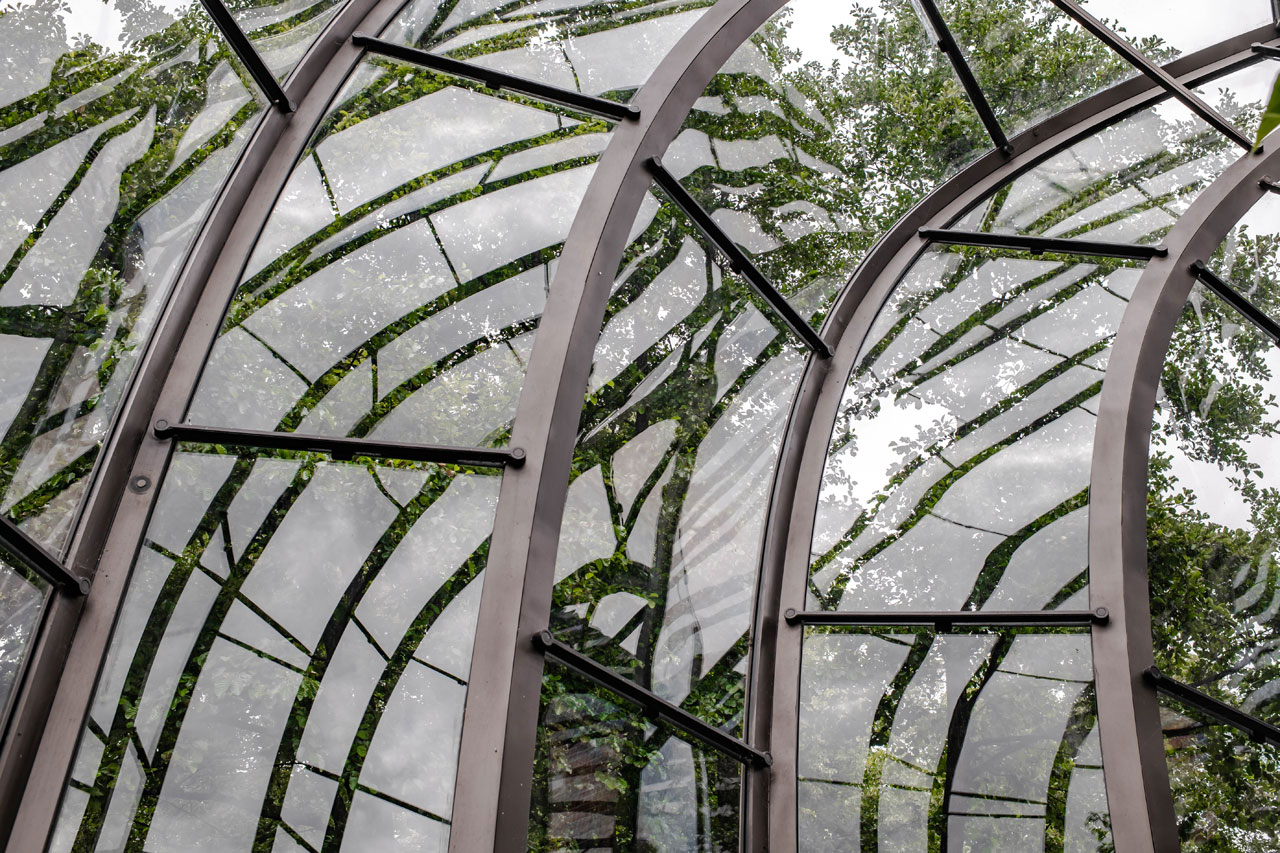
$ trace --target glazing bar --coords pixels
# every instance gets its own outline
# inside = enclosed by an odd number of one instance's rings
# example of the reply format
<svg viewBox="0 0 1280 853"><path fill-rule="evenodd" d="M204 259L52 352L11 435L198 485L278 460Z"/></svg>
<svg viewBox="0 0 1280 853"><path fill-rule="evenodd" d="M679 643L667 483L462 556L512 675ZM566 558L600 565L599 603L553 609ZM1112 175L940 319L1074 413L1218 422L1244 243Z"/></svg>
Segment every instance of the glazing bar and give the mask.
<svg viewBox="0 0 1280 853"><path fill-rule="evenodd" d="M1088 13L1073 0L1051 0L1062 10L1128 62L1183 103L1201 118L1232 141L1247 151L1253 150L1253 143L1220 114L1100 21Z"/></svg>
<svg viewBox="0 0 1280 853"><path fill-rule="evenodd" d="M492 89L505 89L616 121L633 120L639 117L639 109L632 105L620 103L543 83L410 47L386 41L356 32L352 38L353 44L370 52L418 65L455 76L475 80Z"/></svg>
<svg viewBox="0 0 1280 853"><path fill-rule="evenodd" d="M1280 0L1271 0L1271 6L1273 18L1273 22L1277 30L1280 31Z"/></svg>
<svg viewBox="0 0 1280 853"><path fill-rule="evenodd" d="M648 161L649 170L657 183L721 252L725 254L733 271L742 275L752 287L774 310L792 331L814 351L828 359L833 351L826 342L789 303L763 272L759 270L744 251L720 227L679 182L662 164L659 158L655 157Z"/></svg>
<svg viewBox="0 0 1280 853"><path fill-rule="evenodd" d="M1280 746L1280 728L1212 697L1196 688L1164 675L1157 667L1151 666L1143 674L1156 690L1216 720L1246 732L1256 740L1269 742Z"/></svg>
<svg viewBox="0 0 1280 853"><path fill-rule="evenodd" d="M625 699L640 706L646 714L662 719L694 738L743 763L758 767L767 767L773 762L769 754L756 749L699 718L555 639L550 631L545 630L534 636L534 642L545 655Z"/></svg>
<svg viewBox="0 0 1280 853"><path fill-rule="evenodd" d="M1210 270L1203 261L1195 261L1190 268L1199 281L1215 293L1267 335L1278 345L1280 345L1280 326L1234 288Z"/></svg>
<svg viewBox="0 0 1280 853"><path fill-rule="evenodd" d="M216 25L269 101L283 112L292 113L297 107L287 95L276 78L222 0L200 0L203 6L213 19Z"/></svg>
<svg viewBox="0 0 1280 853"><path fill-rule="evenodd" d="M33 571L47 580L61 591L71 595L83 595L89 593L90 581L86 578L77 577L56 558L25 533L6 517L0 514L0 543L16 558Z"/></svg>
<svg viewBox="0 0 1280 853"><path fill-rule="evenodd" d="M936 45L949 59L960 82L991 138L996 148L1007 155L1012 153L1012 148L996 116L934 0L916 0L918 10L923 13L926 25L933 35Z"/></svg>
<svg viewBox="0 0 1280 853"><path fill-rule="evenodd" d="M339 460L347 460L360 456L488 468L519 467L524 464L525 454L522 448L504 449L477 448L375 441L364 439L305 435L301 434L213 427L185 424L172 424L165 420L156 420L153 433L159 438L204 443L268 449L323 452Z"/></svg>
<svg viewBox="0 0 1280 853"><path fill-rule="evenodd" d="M918 233L925 239L947 244L1008 249L1026 251L1037 254L1054 253L1122 258L1136 260L1147 260L1168 255L1167 247L1086 240L1042 237L1026 235L965 231L961 230L920 228Z"/></svg>
<svg viewBox="0 0 1280 853"><path fill-rule="evenodd" d="M910 611L897 612L797 611L789 608L784 615L787 624L811 626L931 626L940 631L945 631L956 625L975 626L1050 627L1074 626L1085 627L1109 622L1109 613L1105 607L1091 611L1057 610L1033 611Z"/></svg>

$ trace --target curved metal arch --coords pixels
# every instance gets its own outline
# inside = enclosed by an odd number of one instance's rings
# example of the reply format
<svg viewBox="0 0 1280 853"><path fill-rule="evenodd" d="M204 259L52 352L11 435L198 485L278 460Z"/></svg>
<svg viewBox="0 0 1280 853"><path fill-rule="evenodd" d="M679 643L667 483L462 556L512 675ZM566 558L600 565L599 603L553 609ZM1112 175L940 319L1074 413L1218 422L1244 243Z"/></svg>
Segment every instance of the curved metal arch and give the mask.
<svg viewBox="0 0 1280 853"><path fill-rule="evenodd" d="M757 647L772 648L773 653L755 656L763 668L772 663L772 671L753 672L756 681L749 695L754 720L751 743L770 750L773 760L766 816L750 800L747 820L754 839L750 850L795 850L797 843L796 773L802 625L788 626L781 616L787 609L803 610L812 532L829 440L847 377L879 308L897 282L930 243L917 233L922 226L943 226L991 192L1044 159L1111 124L1166 97L1166 93L1147 78L1138 76L1078 103L1012 138L1013 157L990 151L920 201L873 247L836 300L822 334L837 345L835 355L827 364L811 358L794 403L792 417L783 444L766 533L757 617ZM1251 43L1276 40L1275 30L1269 24L1170 63L1164 70L1188 87L1254 61ZM1117 850L1153 850L1147 815L1125 815L1118 810L1111 815ZM1128 802L1139 788L1114 782L1115 758L1107 760L1107 789L1112 802ZM1105 636L1116 636L1124 631L1115 610ZM1109 599L1093 591L1090 606L1110 606ZM1106 716L1099 714L1106 749ZM1106 652L1095 647L1095 662ZM1098 436L1106 430L1100 419Z"/></svg>
<svg viewBox="0 0 1280 853"><path fill-rule="evenodd" d="M1263 156L1243 156L1206 189L1167 235L1168 257L1152 261L1140 277L1116 337L1101 397L1091 476L1090 542L1091 596L1112 612L1112 627L1094 633L1094 654L1102 747L1107 769L1106 782L1110 802L1130 804L1136 814L1112 814L1117 850L1175 850L1179 846L1155 688L1143 681L1143 672L1154 663L1147 567L1147 478L1152 415L1168 345L1196 278L1191 264L1212 254L1241 216L1267 192L1258 182L1280 170L1280 146ZM1141 823L1148 824L1149 838L1140 838Z"/></svg>
<svg viewBox="0 0 1280 853"><path fill-rule="evenodd" d="M359 26L382 29L402 7L405 0L350 0L315 40L286 80L285 91L299 106L293 114L271 109L262 119L219 194L173 288L111 430L96 477L68 549L66 564L94 581L89 596L79 599L54 598L29 666L27 682L16 705L0 765L0 838L7 836L6 851L44 850L54 823L104 657L129 578L170 459L173 441L157 439L149 428L157 412L184 411L248 256L297 158L362 52L350 44L350 36Z"/></svg>

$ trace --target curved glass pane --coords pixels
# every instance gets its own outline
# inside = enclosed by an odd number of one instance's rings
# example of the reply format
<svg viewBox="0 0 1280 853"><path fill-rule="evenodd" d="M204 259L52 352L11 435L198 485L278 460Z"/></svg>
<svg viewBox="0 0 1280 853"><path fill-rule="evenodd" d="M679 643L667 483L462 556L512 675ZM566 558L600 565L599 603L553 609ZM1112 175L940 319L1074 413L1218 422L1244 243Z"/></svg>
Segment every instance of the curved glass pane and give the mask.
<svg viewBox="0 0 1280 853"><path fill-rule="evenodd" d="M420 464L362 461L339 463L311 454L228 452L217 446L182 445L170 467L120 615L61 810L53 850L210 850L303 849L446 850L461 724L478 603L500 479L497 473Z"/></svg>
<svg viewBox="0 0 1280 853"><path fill-rule="evenodd" d="M1109 826L1097 728L1089 634L1085 632L1040 633L984 630L958 633L808 629L804 641L798 760L799 849L811 853L842 853L853 850L1104 850L1109 848Z"/></svg>
<svg viewBox="0 0 1280 853"><path fill-rule="evenodd" d="M336 14L345 4L346 0L282 0L276 3L269 0L227 0L226 4L239 27L243 30L269 69L281 80L286 78Z"/></svg>
<svg viewBox="0 0 1280 853"><path fill-rule="evenodd" d="M938 6L1008 137L1055 113L1136 73L1135 69L1047 0L937 0ZM1157 54L1151 57L1158 61L1164 57Z"/></svg>
<svg viewBox="0 0 1280 853"><path fill-rule="evenodd" d="M1202 0L1155 0L1151 2L1134 2L1130 0L1080 0L1080 5L1093 15L1105 20L1125 38L1153 58L1169 58L1187 54L1272 22L1272 10L1268 0L1234 0L1228 3L1207 3Z"/></svg>
<svg viewBox="0 0 1280 853"><path fill-rule="evenodd" d="M28 569L22 563L0 549L0 623L3 627L0 637L0 725L7 720L10 703L20 682L29 651L43 616L51 591L51 586L46 580Z"/></svg>
<svg viewBox="0 0 1280 853"><path fill-rule="evenodd" d="M533 853L569 850L620 851L706 851L710 853L731 853L738 849L741 768L735 761L673 731L666 724L650 724L614 695L552 664L544 678L528 848Z"/></svg>
<svg viewBox="0 0 1280 853"><path fill-rule="evenodd" d="M7 8L0 18L0 53L7 59L0 75L0 359L0 509L51 550L60 551L69 534L124 390L157 316L215 197L264 110L253 86L198 4L163 6L127 0L106 4L40 2Z"/></svg>
<svg viewBox="0 0 1280 853"><path fill-rule="evenodd" d="M674 205L651 195L645 199L613 290L592 366L561 531L551 627L562 640L709 722L736 733L740 728L753 601L765 518L781 436L807 352L774 322L769 309L758 304L736 277L723 271L690 221ZM815 291L808 305L815 307L821 294Z"/></svg>
<svg viewBox="0 0 1280 853"><path fill-rule="evenodd" d="M610 125L521 97L487 94L483 87L374 57L360 66L294 170L251 257L187 416L192 423L419 443L477 446L505 444L556 259L607 138Z"/></svg>
<svg viewBox="0 0 1280 853"><path fill-rule="evenodd" d="M411 7L414 20L394 27L385 37L430 51L582 93L626 102L647 79L660 61L715 0L640 0L621 4L599 0L543 0L513 3L502 0L460 0L453 4L443 4L433 19L420 11L437 0L419 0Z"/></svg>

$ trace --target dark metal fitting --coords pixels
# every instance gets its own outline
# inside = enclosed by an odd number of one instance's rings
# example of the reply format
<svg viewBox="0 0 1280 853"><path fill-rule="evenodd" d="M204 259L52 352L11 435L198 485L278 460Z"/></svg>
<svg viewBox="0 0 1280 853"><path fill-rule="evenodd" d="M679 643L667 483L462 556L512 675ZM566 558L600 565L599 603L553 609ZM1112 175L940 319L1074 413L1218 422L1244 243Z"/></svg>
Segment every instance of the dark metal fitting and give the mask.
<svg viewBox="0 0 1280 853"><path fill-rule="evenodd" d="M150 478L145 475L135 475L130 480L129 489L136 493L143 493L150 487L152 482Z"/></svg>
<svg viewBox="0 0 1280 853"><path fill-rule="evenodd" d="M510 463L511 467L522 467L526 460L526 451L522 448L517 447L510 450Z"/></svg>
<svg viewBox="0 0 1280 853"><path fill-rule="evenodd" d="M159 419L154 422L153 429L154 435L158 438L168 438L172 432L172 425L165 419Z"/></svg>
<svg viewBox="0 0 1280 853"><path fill-rule="evenodd" d="M1102 625L1107 624L1110 618L1109 611L1106 607L1099 607L1094 610L1094 620L1095 624Z"/></svg>
<svg viewBox="0 0 1280 853"><path fill-rule="evenodd" d="M789 624L796 624L799 620L797 611L793 608L788 608L784 614L785 621Z"/></svg>
<svg viewBox="0 0 1280 853"><path fill-rule="evenodd" d="M83 596L88 594L91 588L91 583L90 578L80 577L77 584L80 594Z"/></svg>

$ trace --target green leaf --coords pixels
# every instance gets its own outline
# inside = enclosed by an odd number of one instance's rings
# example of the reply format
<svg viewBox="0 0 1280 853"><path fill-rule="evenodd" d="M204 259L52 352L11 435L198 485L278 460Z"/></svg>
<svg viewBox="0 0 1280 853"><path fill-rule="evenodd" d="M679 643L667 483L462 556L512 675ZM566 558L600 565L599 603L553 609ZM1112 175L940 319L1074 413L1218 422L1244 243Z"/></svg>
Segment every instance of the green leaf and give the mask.
<svg viewBox="0 0 1280 853"><path fill-rule="evenodd" d="M1263 139L1280 124L1280 74L1278 74L1274 83L1269 101L1258 129L1253 151L1256 152L1261 146Z"/></svg>

